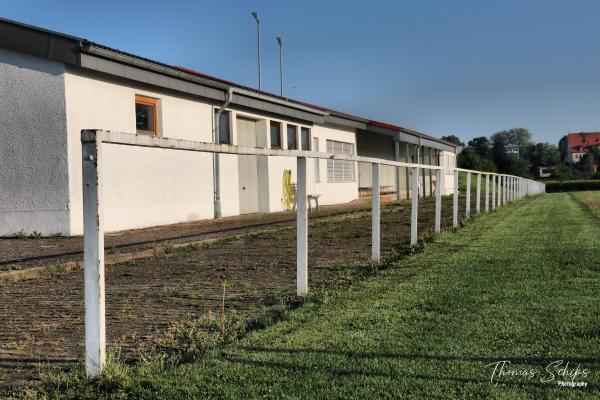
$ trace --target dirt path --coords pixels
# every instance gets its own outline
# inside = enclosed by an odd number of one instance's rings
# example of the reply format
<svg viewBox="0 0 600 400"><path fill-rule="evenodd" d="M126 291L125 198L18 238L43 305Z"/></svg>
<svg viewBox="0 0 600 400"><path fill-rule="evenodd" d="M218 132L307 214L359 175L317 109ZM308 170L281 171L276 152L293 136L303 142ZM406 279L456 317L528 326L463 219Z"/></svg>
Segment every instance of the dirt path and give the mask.
<svg viewBox="0 0 600 400"><path fill-rule="evenodd" d="M106 271L107 338L109 346L121 346L125 352L137 342L144 340L171 322L218 310L224 279L228 284L226 299L227 307L251 312L273 306L292 293L295 287L295 230L284 228L280 230L254 234L240 238L220 241L199 248L112 265ZM83 358L83 285L82 270L42 276L31 280L0 283L0 386L12 385L35 378L38 363L55 363L62 364ZM309 228L309 285L313 287L326 284L368 264L370 255L371 215L359 211L355 218L321 223L312 218L313 224ZM395 244L408 242L409 234L410 207L406 204L393 204L382 208L382 254L389 254ZM434 202L428 199L419 203L419 231L433 228ZM451 199L445 197L443 207L443 226L451 225Z"/></svg>

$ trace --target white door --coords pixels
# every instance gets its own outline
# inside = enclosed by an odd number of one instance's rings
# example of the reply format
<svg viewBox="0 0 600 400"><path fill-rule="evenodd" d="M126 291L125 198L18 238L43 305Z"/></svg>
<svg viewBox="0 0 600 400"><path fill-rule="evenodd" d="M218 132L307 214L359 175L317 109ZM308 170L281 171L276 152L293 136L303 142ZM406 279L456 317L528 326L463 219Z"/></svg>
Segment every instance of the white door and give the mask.
<svg viewBox="0 0 600 400"><path fill-rule="evenodd" d="M258 190L258 165L257 156L253 155L238 155L239 192L240 210L240 214L244 214L255 213L259 211ZM256 121L247 118L237 117L237 123L238 145L241 146L256 147Z"/></svg>

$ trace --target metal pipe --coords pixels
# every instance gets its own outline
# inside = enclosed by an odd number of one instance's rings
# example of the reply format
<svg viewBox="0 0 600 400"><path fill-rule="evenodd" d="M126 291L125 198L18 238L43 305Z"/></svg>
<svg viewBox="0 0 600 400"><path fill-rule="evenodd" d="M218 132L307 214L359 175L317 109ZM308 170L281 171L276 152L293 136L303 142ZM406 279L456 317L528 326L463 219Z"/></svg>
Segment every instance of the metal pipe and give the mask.
<svg viewBox="0 0 600 400"><path fill-rule="evenodd" d="M258 68L258 89L260 90L262 89L261 82L261 63L260 42L260 21L259 16L257 12L253 12L251 13L255 20L257 25L257 46Z"/></svg>
<svg viewBox="0 0 600 400"><path fill-rule="evenodd" d="M283 51L282 49L283 45L283 41L281 37L277 37L276 39L279 45L279 54L280 74L280 96L284 97L283 96Z"/></svg>
<svg viewBox="0 0 600 400"><path fill-rule="evenodd" d="M220 170L219 153L213 153L213 177L214 199L214 218L222 218L220 196ZM224 110L230 103L233 97L234 88L230 87L227 92L225 97L225 101L218 110L215 117L213 133L213 143L220 143L220 118Z"/></svg>

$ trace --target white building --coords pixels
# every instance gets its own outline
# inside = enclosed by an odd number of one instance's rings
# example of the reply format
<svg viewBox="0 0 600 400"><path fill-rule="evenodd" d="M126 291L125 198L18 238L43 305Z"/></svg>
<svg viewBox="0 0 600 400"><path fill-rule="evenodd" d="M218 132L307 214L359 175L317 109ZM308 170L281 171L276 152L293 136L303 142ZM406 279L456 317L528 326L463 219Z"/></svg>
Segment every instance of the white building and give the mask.
<svg viewBox="0 0 600 400"><path fill-rule="evenodd" d="M420 133L277 96L180 68L159 63L74 37L6 20L0 19L0 215L0 235L12 235L18 232L31 233L77 235L82 234L81 129L99 129L208 142L212 141L215 114L227 103L228 91L233 93L220 119L220 141L233 144L287 149L300 148L332 152L346 152L404 161L437 164L442 154L456 154L456 146ZM295 181L295 159L281 157L219 155L218 174L213 173L213 155L113 145L107 144L104 150L104 178L105 230L110 231L144 227L247 213L283 211L283 170L290 170ZM341 160L310 160L308 167L308 194L320 194L320 204L346 203L358 199L359 186L370 185L370 174L364 174L364 166ZM391 186L397 197L406 194L406 172L392 169L382 172L382 185ZM435 181L425 175L422 182L423 194L430 195Z"/></svg>

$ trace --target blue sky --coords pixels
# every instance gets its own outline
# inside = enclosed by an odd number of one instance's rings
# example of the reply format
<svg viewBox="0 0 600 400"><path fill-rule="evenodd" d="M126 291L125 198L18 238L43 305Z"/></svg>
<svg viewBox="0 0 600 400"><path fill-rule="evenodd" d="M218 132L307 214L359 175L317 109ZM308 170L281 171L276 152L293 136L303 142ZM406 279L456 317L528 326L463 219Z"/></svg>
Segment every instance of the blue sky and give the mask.
<svg viewBox="0 0 600 400"><path fill-rule="evenodd" d="M455 134L465 140L514 127L525 127L534 133L534 140L556 143L567 131L600 130L600 54L599 43L600 0L515 0L325 1L301 0L141 1L59 1L21 0L1 3L0 16L75 35L166 63L184 66L250 86L257 86L255 23L250 14L254 9L260 13L262 21L263 89L274 92L279 90L278 48L274 37L283 36L285 43L285 95L354 114L401 125L437 136Z"/></svg>

